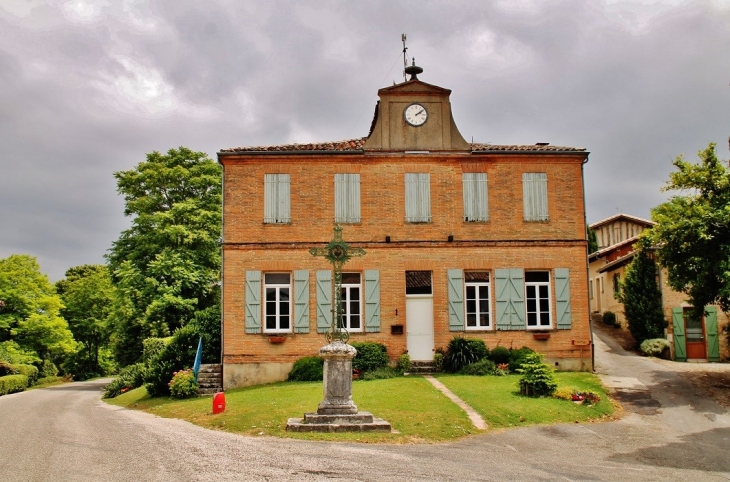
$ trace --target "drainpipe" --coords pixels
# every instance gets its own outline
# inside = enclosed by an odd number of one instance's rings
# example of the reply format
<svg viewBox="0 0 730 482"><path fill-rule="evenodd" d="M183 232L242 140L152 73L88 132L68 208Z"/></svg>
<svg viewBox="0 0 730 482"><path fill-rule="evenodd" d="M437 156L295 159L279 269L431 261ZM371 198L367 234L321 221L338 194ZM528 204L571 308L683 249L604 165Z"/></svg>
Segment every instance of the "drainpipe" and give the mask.
<svg viewBox="0 0 730 482"><path fill-rule="evenodd" d="M589 160L587 155L581 166L582 188L583 192L584 214L584 230L586 243L585 246L586 274L586 288L587 298L589 331L590 335L591 359L591 367L593 372L595 372L595 348L593 334L592 319L590 309L590 290L589 283L590 273L588 259L588 228L586 210L586 197L585 190L584 167Z"/></svg>

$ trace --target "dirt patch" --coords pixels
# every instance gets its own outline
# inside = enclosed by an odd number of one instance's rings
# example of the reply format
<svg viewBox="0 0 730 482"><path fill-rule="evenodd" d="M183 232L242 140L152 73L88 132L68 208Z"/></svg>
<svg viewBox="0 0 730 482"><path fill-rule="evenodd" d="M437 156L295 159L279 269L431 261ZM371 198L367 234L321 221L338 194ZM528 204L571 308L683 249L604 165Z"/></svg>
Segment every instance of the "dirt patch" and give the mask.
<svg viewBox="0 0 730 482"><path fill-rule="evenodd" d="M671 362L672 366L676 369L677 373L689 381L699 390L712 398L726 409L730 410L730 370L718 371L715 369L704 371L701 364L689 364L678 362ZM626 329L609 326L599 322L593 322L593 328L594 330L610 337L616 341L624 349L641 355L640 351L635 349L636 343L630 332Z"/></svg>

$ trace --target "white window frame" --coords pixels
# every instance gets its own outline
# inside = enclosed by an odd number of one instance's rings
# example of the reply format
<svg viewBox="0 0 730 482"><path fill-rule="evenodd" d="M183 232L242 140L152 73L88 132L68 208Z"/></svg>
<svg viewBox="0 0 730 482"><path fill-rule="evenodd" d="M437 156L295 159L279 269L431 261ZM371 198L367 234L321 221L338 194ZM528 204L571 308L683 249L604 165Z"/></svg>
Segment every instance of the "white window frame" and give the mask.
<svg viewBox="0 0 730 482"><path fill-rule="evenodd" d="M491 273L485 270L474 270L488 273L489 281L465 281L469 271L464 271L464 307L465 315L464 322L465 330L487 330L492 329L491 288ZM475 299L475 326L469 326L469 303L470 299ZM487 309L486 313L482 313L480 309L480 295L483 293L482 290L486 290L486 299ZM481 314L486 314L487 320L487 325L481 325ZM475 296L472 298L469 297L469 288L473 288Z"/></svg>
<svg viewBox="0 0 730 482"><path fill-rule="evenodd" d="M342 283L341 287L342 289L341 295L342 309L342 313L341 328L342 328L349 332L362 332L364 323L363 302L362 275L361 273L343 273L343 277L347 274L357 274L359 277L359 283ZM358 296L358 313L354 315L351 311L352 292L357 292ZM354 316L358 317L360 326L356 328L352 328L352 319Z"/></svg>
<svg viewBox="0 0 730 482"><path fill-rule="evenodd" d="M264 174L264 224L291 224L290 174Z"/></svg>
<svg viewBox="0 0 730 482"><path fill-rule="evenodd" d="M549 329L553 327L552 306L552 293L551 284L553 276L549 270L533 270L524 272L525 296L525 322L527 330L540 330ZM528 273L548 273L548 281L527 281ZM532 287L535 291L535 311L531 312L529 308L530 302L529 292ZM547 311L540 310L540 303L544 298L547 302ZM531 313L535 315L537 323L536 325L530 325L530 317ZM548 324L541 324L542 314L548 314ZM547 288L547 297L540 297L540 288Z"/></svg>
<svg viewBox="0 0 730 482"><path fill-rule="evenodd" d="M405 222L410 223L427 223L432 221L430 202L430 173L405 173Z"/></svg>
<svg viewBox="0 0 730 482"><path fill-rule="evenodd" d="M335 207L334 205L335 214L334 219L336 223L361 223L360 196L360 174L356 173L337 173L334 175L335 193Z"/></svg>
<svg viewBox="0 0 730 482"><path fill-rule="evenodd" d="M489 221L488 192L488 180L487 173L462 173L463 201L463 220L466 222L484 222Z"/></svg>
<svg viewBox="0 0 730 482"><path fill-rule="evenodd" d="M292 296L293 290L291 273L275 272L266 272L264 276L263 324L265 333L288 333L292 332L294 320L292 310L293 303ZM289 283L285 283L267 282L268 275L282 275L287 274L289 278ZM268 328L269 316L275 316L275 328ZM281 328L284 315L288 317L288 328ZM282 302L282 293L286 290L289 302ZM282 314L281 309L284 303L288 306L288 314ZM269 289L273 290L274 296L274 300L269 300ZM275 311L270 315L268 310L271 302Z"/></svg>
<svg viewBox="0 0 730 482"><path fill-rule="evenodd" d="M547 185L547 173L522 173L523 189L523 207L524 221L531 222L545 222L549 220L548 198Z"/></svg>

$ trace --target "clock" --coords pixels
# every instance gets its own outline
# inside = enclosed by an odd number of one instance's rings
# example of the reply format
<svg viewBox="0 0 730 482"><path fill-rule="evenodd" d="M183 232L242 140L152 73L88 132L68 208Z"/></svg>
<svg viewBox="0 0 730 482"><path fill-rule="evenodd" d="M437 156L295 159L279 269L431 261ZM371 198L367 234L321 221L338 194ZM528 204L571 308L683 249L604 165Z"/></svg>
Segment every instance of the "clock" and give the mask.
<svg viewBox="0 0 730 482"><path fill-rule="evenodd" d="M428 113L426 109L422 104L415 103L408 106L404 111L404 117L407 123L414 127L418 127L422 125L426 122L428 117Z"/></svg>

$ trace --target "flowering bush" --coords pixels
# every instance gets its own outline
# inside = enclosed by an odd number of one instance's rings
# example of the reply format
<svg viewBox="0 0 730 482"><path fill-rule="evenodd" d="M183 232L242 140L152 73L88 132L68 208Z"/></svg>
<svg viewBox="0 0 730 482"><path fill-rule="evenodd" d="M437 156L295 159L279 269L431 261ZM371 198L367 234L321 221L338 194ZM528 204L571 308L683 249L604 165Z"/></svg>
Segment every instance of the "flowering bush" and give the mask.
<svg viewBox="0 0 730 482"><path fill-rule="evenodd" d="M198 395L198 385L191 369L187 369L174 372L172 380L168 384L170 391L172 397L180 399L190 398Z"/></svg>

